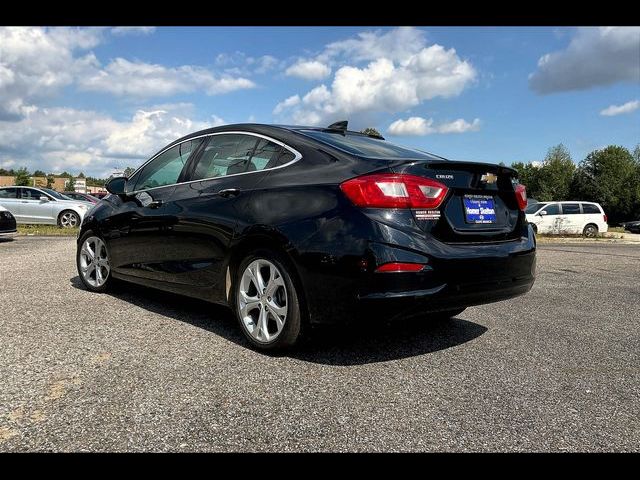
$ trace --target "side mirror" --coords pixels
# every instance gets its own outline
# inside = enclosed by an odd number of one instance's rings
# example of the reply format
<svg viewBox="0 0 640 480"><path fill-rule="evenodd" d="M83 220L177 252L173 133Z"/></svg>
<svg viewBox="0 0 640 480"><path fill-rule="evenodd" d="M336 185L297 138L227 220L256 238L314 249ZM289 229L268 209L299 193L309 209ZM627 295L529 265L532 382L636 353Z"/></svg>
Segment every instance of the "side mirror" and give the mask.
<svg viewBox="0 0 640 480"><path fill-rule="evenodd" d="M125 192L126 183L127 181L127 177L114 177L108 181L105 185L106 190L110 193L116 195L123 195Z"/></svg>
<svg viewBox="0 0 640 480"><path fill-rule="evenodd" d="M539 212L538 215L543 216L547 215L548 214L547 211L543 210Z"/></svg>
<svg viewBox="0 0 640 480"><path fill-rule="evenodd" d="M39 199L42 202L49 202L49 198L48 197L43 195L44 196L40 196Z"/></svg>

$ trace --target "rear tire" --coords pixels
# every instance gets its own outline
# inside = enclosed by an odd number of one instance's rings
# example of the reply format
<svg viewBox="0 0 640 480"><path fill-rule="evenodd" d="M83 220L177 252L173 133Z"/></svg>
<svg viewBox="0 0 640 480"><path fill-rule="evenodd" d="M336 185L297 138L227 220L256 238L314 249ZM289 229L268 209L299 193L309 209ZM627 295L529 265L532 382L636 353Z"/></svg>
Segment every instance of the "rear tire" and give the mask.
<svg viewBox="0 0 640 480"><path fill-rule="evenodd" d="M598 233L598 229L597 225L593 224L589 224L584 227L583 233L584 237L591 238L592 238L596 237Z"/></svg>
<svg viewBox="0 0 640 480"><path fill-rule="evenodd" d="M58 226L62 228L72 228L80 226L80 216L75 212L71 210L63 210L58 217Z"/></svg>
<svg viewBox="0 0 640 480"><path fill-rule="evenodd" d="M302 322L302 311L297 288L293 279L289 262L278 253L270 250L257 250L247 254L238 266L233 284L232 306L243 334L253 347L262 350L278 350L293 346L300 338Z"/></svg>

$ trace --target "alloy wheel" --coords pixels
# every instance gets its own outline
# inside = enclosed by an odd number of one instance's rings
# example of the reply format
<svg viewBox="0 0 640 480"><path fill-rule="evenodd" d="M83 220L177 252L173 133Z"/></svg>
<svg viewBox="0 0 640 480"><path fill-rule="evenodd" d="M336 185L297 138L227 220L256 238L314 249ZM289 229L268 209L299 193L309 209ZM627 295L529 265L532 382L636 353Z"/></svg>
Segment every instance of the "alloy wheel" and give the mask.
<svg viewBox="0 0 640 480"><path fill-rule="evenodd" d="M90 285L97 288L102 286L107 281L110 271L109 259L105 244L99 237L91 236L86 239L81 247L80 256L80 271L85 281Z"/></svg>
<svg viewBox="0 0 640 480"><path fill-rule="evenodd" d="M78 217L75 213L71 212L65 212L60 218L60 223L62 227L67 228L72 228L78 226L79 221Z"/></svg>
<svg viewBox="0 0 640 480"><path fill-rule="evenodd" d="M272 262L264 259L256 259L249 264L244 271L240 281L237 301L238 305L238 310L243 326L253 339L260 343L269 343L274 341L281 333L285 325L287 317L287 292L284 280L280 271Z"/></svg>

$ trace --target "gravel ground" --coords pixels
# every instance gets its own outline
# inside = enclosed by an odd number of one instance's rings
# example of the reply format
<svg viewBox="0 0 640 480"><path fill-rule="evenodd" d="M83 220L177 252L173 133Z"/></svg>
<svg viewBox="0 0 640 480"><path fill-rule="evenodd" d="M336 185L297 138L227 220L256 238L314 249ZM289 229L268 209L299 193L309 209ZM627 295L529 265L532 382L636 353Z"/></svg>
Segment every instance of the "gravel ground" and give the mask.
<svg viewBox="0 0 640 480"><path fill-rule="evenodd" d="M640 451L640 341L638 308L640 301L640 248L629 244L545 245L539 249L537 284L522 298L469 309L451 322L406 321L388 325L380 318L365 328L323 330L309 343L286 355L275 357L249 350L229 313L223 308L134 286L125 286L110 294L91 294L81 288L74 267L74 238L21 238L0 243L0 451L412 451Z"/></svg>

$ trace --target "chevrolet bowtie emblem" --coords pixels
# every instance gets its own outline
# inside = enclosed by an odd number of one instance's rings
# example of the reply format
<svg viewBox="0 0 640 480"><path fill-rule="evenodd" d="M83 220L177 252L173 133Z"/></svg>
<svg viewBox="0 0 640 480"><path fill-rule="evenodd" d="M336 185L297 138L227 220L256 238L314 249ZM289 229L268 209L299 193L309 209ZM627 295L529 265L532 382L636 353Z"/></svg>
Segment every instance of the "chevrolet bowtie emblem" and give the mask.
<svg viewBox="0 0 640 480"><path fill-rule="evenodd" d="M496 175L492 173L486 173L481 176L481 182L490 183L495 183L497 180L497 175Z"/></svg>

